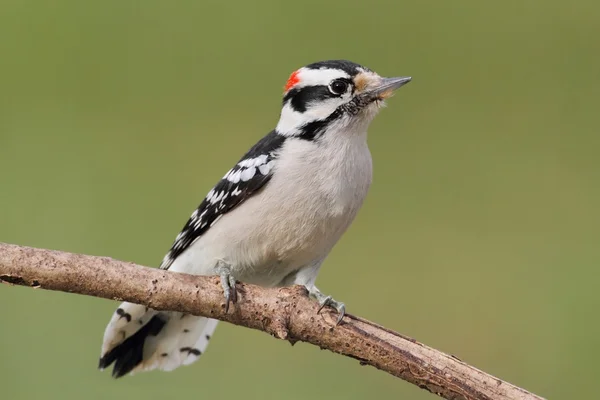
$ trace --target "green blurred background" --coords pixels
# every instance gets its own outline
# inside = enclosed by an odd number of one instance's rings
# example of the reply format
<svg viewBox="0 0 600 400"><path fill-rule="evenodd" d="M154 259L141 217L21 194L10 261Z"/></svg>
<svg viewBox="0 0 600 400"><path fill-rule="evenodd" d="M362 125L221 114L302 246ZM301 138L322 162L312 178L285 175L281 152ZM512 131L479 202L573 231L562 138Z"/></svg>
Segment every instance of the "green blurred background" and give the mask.
<svg viewBox="0 0 600 400"><path fill-rule="evenodd" d="M599 338L600 141L598 137L600 82L600 3L541 0L492 2L406 1L284 2L150 1L49 1L2 0L0 12L0 241L118 258L156 267L186 219L209 189L252 144L276 125L283 86L290 72L309 62L342 57L364 64L384 75L412 75L413 83L401 89L371 126L370 144L375 164L374 186L356 222L334 250L318 278L319 287L345 302L350 312L375 321L456 356L488 372L544 396L568 399L597 397ZM171 373L152 372L116 381L96 370L103 330L117 303L89 297L1 286L0 371L3 399L73 399L258 398L262 399L377 398L430 399L434 396L387 374L305 344L293 346L260 333L222 323L202 361Z"/></svg>

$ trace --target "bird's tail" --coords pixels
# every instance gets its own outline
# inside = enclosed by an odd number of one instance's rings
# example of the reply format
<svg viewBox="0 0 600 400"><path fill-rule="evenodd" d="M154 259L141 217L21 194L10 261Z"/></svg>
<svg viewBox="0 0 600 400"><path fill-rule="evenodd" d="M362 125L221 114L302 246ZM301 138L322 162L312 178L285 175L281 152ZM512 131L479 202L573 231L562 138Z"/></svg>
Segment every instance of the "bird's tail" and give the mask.
<svg viewBox="0 0 600 400"><path fill-rule="evenodd" d="M144 306L125 302L121 304L114 314L105 331L99 367L103 369L115 363L112 375L117 378L132 372L160 369L170 371L181 365L187 365L197 360L205 350L217 324L217 320L174 312L159 312Z"/></svg>

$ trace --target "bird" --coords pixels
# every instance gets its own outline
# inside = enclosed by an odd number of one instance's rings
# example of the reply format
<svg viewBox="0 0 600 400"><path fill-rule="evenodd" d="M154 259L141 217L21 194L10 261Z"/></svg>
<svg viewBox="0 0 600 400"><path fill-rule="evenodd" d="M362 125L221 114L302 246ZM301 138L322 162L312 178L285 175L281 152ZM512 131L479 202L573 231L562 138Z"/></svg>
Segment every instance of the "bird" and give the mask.
<svg viewBox="0 0 600 400"><path fill-rule="evenodd" d="M367 143L367 130L372 120L395 90L411 81L411 77L384 78L365 66L346 60L329 60L312 63L294 71L285 84L280 117L275 128L255 144L217 183L193 212L162 261L160 269L189 274L220 276L227 310L236 297L235 286L237 281L268 287L303 285L322 308L328 306L337 310L339 324L345 313L345 305L320 291L314 283L324 260L354 219L362 205L372 181L372 159ZM124 302L116 309L105 330L99 364L101 370L114 363L112 375L116 378L132 373L157 369L168 371L194 362L204 353L217 325L217 320L175 312L156 311L143 305Z"/></svg>

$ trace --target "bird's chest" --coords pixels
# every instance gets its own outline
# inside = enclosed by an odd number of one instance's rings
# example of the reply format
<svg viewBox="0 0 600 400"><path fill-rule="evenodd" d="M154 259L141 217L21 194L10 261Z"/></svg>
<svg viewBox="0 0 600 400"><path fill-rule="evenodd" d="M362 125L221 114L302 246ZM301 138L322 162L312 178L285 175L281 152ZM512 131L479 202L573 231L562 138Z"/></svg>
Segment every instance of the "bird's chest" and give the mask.
<svg viewBox="0 0 600 400"><path fill-rule="evenodd" d="M364 138L337 140L314 142L298 140L283 148L272 182L274 193L281 193L282 203L278 205L268 218L273 222L272 227L279 226L280 231L274 236L281 238L277 256L295 258L304 260L320 256L324 257L350 224L360 208L368 191L372 176L371 156Z"/></svg>

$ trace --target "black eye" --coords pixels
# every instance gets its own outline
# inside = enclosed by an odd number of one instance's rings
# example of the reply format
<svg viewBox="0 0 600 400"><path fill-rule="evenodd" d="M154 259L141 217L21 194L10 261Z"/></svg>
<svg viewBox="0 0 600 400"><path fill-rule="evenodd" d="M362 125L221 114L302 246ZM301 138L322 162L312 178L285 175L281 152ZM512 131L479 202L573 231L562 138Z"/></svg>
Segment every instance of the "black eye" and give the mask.
<svg viewBox="0 0 600 400"><path fill-rule="evenodd" d="M343 80L339 79L331 82L329 86L330 91L334 94L339 95L340 95L346 92L348 88L348 82L347 82Z"/></svg>

